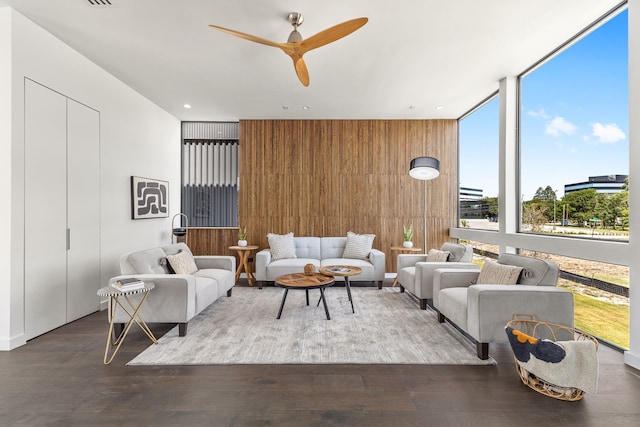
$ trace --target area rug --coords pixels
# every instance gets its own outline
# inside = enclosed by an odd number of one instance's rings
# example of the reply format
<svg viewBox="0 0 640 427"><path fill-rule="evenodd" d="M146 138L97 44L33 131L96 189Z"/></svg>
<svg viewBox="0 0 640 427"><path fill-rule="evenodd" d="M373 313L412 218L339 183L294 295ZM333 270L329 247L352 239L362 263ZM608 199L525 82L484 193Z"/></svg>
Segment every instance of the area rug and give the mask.
<svg viewBox="0 0 640 427"><path fill-rule="evenodd" d="M179 337L177 326L165 334L156 345L152 345L131 361L127 365L201 365L224 364L407 364L494 365L496 360L480 360L476 355L475 346L448 324L439 324L434 310L420 310L417 303L406 294L401 294L397 288L353 287L352 292L355 310L353 314L344 286L327 288L325 292L331 320L327 320L322 302L317 306L319 290L310 290L310 305L306 306L305 291L290 290L280 320L276 319L284 289L270 286L262 289L246 287L234 287L232 298L222 297L189 322L186 337Z"/></svg>

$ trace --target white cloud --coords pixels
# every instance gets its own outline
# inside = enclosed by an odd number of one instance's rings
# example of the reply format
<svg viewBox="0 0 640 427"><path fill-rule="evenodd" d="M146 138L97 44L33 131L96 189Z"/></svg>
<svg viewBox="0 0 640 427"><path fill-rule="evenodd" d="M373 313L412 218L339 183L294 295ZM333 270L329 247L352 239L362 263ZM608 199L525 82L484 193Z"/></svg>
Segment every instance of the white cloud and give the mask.
<svg viewBox="0 0 640 427"><path fill-rule="evenodd" d="M548 119L551 118L544 110L542 107L541 109L537 111L529 110L526 114L533 117L539 117L544 119Z"/></svg>
<svg viewBox="0 0 640 427"><path fill-rule="evenodd" d="M594 123L593 126L593 130L592 135L598 139L598 142L605 143L615 143L626 138L625 134L615 123L609 124Z"/></svg>
<svg viewBox="0 0 640 427"><path fill-rule="evenodd" d="M561 134L570 135L574 134L578 128L571 123L567 121L562 117L557 116L548 123L545 129L545 133L549 135L556 136L560 136Z"/></svg>

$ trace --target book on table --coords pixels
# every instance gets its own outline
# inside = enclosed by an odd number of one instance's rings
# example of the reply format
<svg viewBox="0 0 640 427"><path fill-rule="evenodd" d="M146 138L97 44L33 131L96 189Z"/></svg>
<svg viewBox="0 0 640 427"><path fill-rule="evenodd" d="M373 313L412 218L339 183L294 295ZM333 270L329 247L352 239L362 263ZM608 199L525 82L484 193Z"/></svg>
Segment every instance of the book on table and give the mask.
<svg viewBox="0 0 640 427"><path fill-rule="evenodd" d="M351 270L350 268L342 267L334 267L329 270L332 272L343 273L347 273L351 272Z"/></svg>
<svg viewBox="0 0 640 427"><path fill-rule="evenodd" d="M144 282L139 279L135 278L124 278L116 281L112 282L111 286L121 291L128 290L132 290L137 289L144 288Z"/></svg>

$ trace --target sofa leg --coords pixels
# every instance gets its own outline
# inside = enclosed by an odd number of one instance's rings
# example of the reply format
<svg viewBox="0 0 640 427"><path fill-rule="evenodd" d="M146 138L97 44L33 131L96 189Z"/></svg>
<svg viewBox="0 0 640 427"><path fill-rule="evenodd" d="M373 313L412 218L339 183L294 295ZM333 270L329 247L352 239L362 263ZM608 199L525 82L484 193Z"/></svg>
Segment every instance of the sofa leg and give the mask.
<svg viewBox="0 0 640 427"><path fill-rule="evenodd" d="M383 285L383 281L378 281L378 289L382 289Z"/></svg>
<svg viewBox="0 0 640 427"><path fill-rule="evenodd" d="M488 352L489 344L490 343L478 343L476 344L477 348L477 356L482 360L487 360L489 356Z"/></svg>
<svg viewBox="0 0 640 427"><path fill-rule="evenodd" d="M404 293L405 292L405 288L401 285L400 286L400 293Z"/></svg>
<svg viewBox="0 0 640 427"><path fill-rule="evenodd" d="M444 323L446 318L445 317L444 315L439 312L437 314L437 319L439 323Z"/></svg>
<svg viewBox="0 0 640 427"><path fill-rule="evenodd" d="M232 291L233 287L231 288L227 291L227 297L231 297L232 295Z"/></svg>
<svg viewBox="0 0 640 427"><path fill-rule="evenodd" d="M187 330L187 325L189 325L185 322L186 323L179 323L179 336L182 337L186 336Z"/></svg>
<svg viewBox="0 0 640 427"><path fill-rule="evenodd" d="M422 310L426 310L427 306L427 299L420 299L420 307Z"/></svg>

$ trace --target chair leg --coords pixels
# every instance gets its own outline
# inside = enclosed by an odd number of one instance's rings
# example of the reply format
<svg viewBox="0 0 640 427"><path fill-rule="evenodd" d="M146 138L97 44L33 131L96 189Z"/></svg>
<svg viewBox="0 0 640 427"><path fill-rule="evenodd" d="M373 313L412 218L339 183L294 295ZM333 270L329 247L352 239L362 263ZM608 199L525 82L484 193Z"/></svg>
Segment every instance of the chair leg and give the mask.
<svg viewBox="0 0 640 427"><path fill-rule="evenodd" d="M231 297L232 295L232 291L233 287L231 288L227 291L227 297Z"/></svg>
<svg viewBox="0 0 640 427"><path fill-rule="evenodd" d="M437 319L439 323L444 323L446 318L445 317L444 315L439 312L437 314Z"/></svg>
<svg viewBox="0 0 640 427"><path fill-rule="evenodd" d="M426 310L427 306L427 299L420 299L420 307L422 310Z"/></svg>
<svg viewBox="0 0 640 427"><path fill-rule="evenodd" d="M400 293L404 293L405 292L405 288L401 285L399 285L400 289Z"/></svg>
<svg viewBox="0 0 640 427"><path fill-rule="evenodd" d="M488 352L489 344L490 343L481 343L479 342L476 344L477 348L477 356L482 360L487 360L489 356Z"/></svg>
<svg viewBox="0 0 640 427"><path fill-rule="evenodd" d="M378 281L378 289L382 289L383 285L383 281Z"/></svg>
<svg viewBox="0 0 640 427"><path fill-rule="evenodd" d="M189 325L185 322L186 323L179 323L179 336L182 337L186 336L187 330L187 325Z"/></svg>

